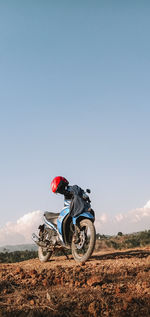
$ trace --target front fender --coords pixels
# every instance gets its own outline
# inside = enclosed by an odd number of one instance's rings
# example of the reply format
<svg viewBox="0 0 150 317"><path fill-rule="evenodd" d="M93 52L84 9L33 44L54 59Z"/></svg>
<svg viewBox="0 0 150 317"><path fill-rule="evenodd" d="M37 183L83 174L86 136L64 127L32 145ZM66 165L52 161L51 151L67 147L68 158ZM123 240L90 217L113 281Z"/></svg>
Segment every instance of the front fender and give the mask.
<svg viewBox="0 0 150 317"><path fill-rule="evenodd" d="M89 212L85 212L81 213L81 214L77 216L72 218L74 226L75 224L76 226L76 222L80 219L78 218L82 219L81 218L83 219L86 218L91 220L93 223L95 221L95 217Z"/></svg>

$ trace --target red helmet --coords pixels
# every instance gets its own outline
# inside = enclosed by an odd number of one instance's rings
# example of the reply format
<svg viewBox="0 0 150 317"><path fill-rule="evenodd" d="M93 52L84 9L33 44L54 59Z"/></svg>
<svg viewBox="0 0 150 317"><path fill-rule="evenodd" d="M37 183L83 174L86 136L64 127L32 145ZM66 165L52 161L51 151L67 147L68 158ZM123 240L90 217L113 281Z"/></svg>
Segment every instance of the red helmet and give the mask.
<svg viewBox="0 0 150 317"><path fill-rule="evenodd" d="M55 177L52 181L50 187L51 185L52 192L56 193L59 192L57 193L62 193L62 190L70 183L65 178L61 176L59 176Z"/></svg>

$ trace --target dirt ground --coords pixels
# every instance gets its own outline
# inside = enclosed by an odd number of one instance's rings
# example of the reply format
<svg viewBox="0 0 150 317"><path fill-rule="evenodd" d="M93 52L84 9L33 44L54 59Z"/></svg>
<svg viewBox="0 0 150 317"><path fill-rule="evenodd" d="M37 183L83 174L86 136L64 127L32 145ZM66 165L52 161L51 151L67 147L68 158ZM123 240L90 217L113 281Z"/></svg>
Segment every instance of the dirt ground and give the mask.
<svg viewBox="0 0 150 317"><path fill-rule="evenodd" d="M68 260L64 257L53 257L48 263L40 263L38 259L31 260L12 264L0 264L0 317L26 317L59 316L63 317L74 316L78 317L99 316L112 316L116 317L135 316L142 316L146 317L150 316L150 247L140 249L117 251L106 251L94 253L90 260L83 265L76 263L70 255Z"/></svg>

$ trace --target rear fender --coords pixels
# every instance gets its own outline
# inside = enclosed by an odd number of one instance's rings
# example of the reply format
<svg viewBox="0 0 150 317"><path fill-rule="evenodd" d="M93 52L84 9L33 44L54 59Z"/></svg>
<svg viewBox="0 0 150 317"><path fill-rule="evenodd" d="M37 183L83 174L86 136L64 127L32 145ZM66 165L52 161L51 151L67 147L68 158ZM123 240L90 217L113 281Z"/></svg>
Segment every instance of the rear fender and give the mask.
<svg viewBox="0 0 150 317"><path fill-rule="evenodd" d="M71 234L70 230L71 230L72 217L68 214L65 218L63 222L62 229L63 235L62 233L63 239L65 244L70 244L71 240L70 242L70 232Z"/></svg>

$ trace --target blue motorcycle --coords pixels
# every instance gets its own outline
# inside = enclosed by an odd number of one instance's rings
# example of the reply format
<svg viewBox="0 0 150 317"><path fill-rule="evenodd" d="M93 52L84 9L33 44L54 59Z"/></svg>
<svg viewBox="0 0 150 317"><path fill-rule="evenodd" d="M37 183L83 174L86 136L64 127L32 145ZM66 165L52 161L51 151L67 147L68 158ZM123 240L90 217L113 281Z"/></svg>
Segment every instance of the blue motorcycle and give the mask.
<svg viewBox="0 0 150 317"><path fill-rule="evenodd" d="M39 238L34 233L32 236L33 240L38 246L38 255L41 262L45 262L49 260L49 259L55 251L61 249L68 259L65 249L71 249L73 257L75 261L83 263L88 260L94 250L96 238L96 233L94 225L95 218L95 214L91 206L76 217L70 217L70 200L66 199L64 201L64 207L60 213L46 212L43 214L44 224L39 226ZM91 191L86 189L86 193L84 191L83 199L88 200L90 203L89 197L87 194Z"/></svg>

